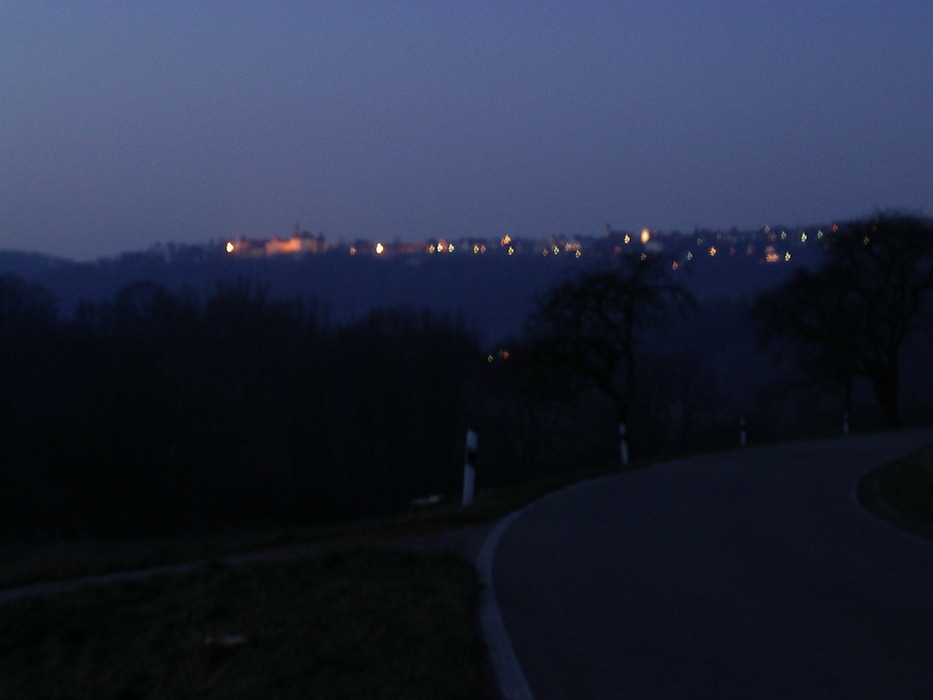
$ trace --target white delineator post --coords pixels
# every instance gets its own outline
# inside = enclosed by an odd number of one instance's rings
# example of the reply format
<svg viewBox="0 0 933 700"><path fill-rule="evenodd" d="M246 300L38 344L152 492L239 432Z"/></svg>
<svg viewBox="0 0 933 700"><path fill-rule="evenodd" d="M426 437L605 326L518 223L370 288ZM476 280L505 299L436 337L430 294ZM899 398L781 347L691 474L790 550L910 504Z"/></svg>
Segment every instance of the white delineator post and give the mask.
<svg viewBox="0 0 933 700"><path fill-rule="evenodd" d="M629 453L627 439L627 431L625 423L619 423L620 445L620 452L621 464L626 467L629 463Z"/></svg>
<svg viewBox="0 0 933 700"><path fill-rule="evenodd" d="M478 447L478 436L476 432L472 430L468 430L466 436L466 443L464 463L463 491L462 498L462 507L466 508L472 506L474 497L476 469L476 459Z"/></svg>

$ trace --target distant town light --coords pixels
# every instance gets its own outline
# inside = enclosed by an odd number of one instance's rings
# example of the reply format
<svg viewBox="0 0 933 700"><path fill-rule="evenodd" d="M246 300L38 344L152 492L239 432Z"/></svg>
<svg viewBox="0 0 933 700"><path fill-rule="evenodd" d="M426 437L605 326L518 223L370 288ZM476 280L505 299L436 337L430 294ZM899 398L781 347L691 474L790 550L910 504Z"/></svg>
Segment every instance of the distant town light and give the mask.
<svg viewBox="0 0 933 700"><path fill-rule="evenodd" d="M614 242L606 251L611 255L622 255L633 250L630 245L634 244L636 255L645 258L643 252L650 256L653 248L672 247L672 252L680 256L675 264L665 262L676 270L702 258L738 256L757 256L759 260L775 263L791 260L791 253L784 252L796 246L823 240L832 235L829 228L807 230L803 228L775 229L766 226L752 234L736 232L727 233L699 232L690 237L668 240L663 232L652 231L648 226L630 233L622 231L613 234ZM496 239L460 239L455 243L448 239L435 239L414 243L395 243L390 246L381 241L367 243L362 239L339 248L353 256L358 255L394 256L416 254L449 254L455 252L481 254L496 251ZM306 232L287 238L275 238L265 241L251 239L242 236L221 243L226 254L250 257L283 253L326 252L327 248L323 233L316 237ZM517 242L510 235L500 234L501 250L511 256L540 256L560 258L565 253L581 259L584 248L593 238L577 235L568 240L563 234L540 239L523 239ZM877 235L868 230L856 241L866 245L873 244ZM832 224L832 230L839 230L841 224ZM767 237L760 242L763 230ZM596 249L603 250L601 243Z"/></svg>

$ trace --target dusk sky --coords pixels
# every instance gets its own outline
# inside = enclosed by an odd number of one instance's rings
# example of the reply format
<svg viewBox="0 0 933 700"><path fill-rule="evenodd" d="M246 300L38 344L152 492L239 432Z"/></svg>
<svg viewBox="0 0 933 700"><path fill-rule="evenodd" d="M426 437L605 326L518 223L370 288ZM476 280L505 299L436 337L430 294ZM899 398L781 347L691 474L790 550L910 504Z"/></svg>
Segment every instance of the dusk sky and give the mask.
<svg viewBox="0 0 933 700"><path fill-rule="evenodd" d="M234 237L288 235L296 223L331 240L599 233L606 228L680 230L820 223L893 207L933 215L933 3L928 0L647 1L359 2L53 2L0 0L0 250L31 250L83 259L149 248L156 242L202 243Z"/></svg>

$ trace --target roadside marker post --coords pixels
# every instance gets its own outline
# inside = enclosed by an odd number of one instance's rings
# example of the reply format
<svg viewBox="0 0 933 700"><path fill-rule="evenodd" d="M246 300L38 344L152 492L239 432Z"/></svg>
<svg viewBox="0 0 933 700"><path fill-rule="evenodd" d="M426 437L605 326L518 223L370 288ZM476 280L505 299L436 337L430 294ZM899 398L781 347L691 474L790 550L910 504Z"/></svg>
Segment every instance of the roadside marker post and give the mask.
<svg viewBox="0 0 933 700"><path fill-rule="evenodd" d="M474 498L476 471L476 462L478 447L478 436L476 432L472 430L468 430L466 436L466 443L464 463L463 489L462 498L462 507L465 508L472 506Z"/></svg>
<svg viewBox="0 0 933 700"><path fill-rule="evenodd" d="M620 452L621 464L626 467L629 463L629 452L627 438L627 429L624 423L619 423L620 445Z"/></svg>

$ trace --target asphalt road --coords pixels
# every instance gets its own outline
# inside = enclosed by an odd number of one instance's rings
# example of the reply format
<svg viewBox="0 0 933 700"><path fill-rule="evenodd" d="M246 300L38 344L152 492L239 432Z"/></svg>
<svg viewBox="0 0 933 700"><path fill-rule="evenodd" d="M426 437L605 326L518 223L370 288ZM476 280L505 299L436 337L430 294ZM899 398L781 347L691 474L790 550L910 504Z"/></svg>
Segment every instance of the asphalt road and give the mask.
<svg viewBox="0 0 933 700"><path fill-rule="evenodd" d="M501 639L489 639L500 676L512 676L503 691L506 698L566 699L611 698L933 698L933 545L877 519L860 508L853 491L862 473L933 440L933 431L916 431L750 449L684 460L580 484L535 503L494 530L479 560L492 584L487 620L497 618Z"/></svg>

